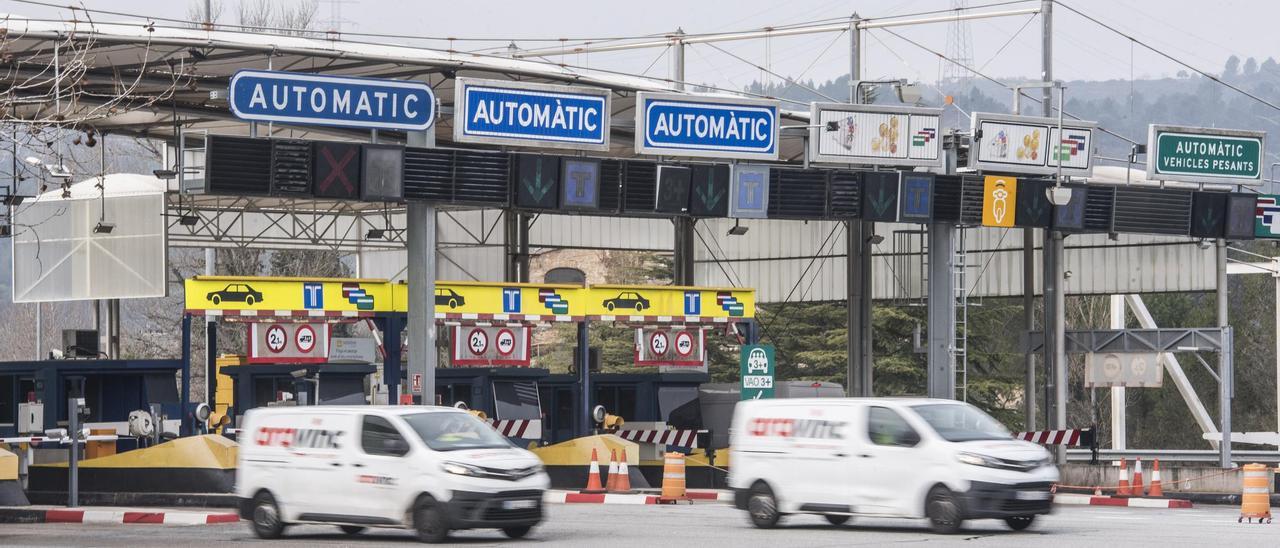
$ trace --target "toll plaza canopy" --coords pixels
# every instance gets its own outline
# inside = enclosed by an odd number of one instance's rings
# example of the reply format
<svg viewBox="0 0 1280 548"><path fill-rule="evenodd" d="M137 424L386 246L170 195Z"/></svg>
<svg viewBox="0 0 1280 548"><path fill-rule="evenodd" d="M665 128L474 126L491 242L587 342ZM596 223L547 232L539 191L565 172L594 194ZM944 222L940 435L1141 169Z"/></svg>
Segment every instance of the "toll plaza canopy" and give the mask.
<svg viewBox="0 0 1280 548"><path fill-rule="evenodd" d="M635 156L631 137L636 91L673 92L679 89L674 80L579 67L568 63L516 59L502 55L345 40L334 34L324 38L180 27L175 23L36 20L10 14L3 19L10 50L25 53L0 59L0 66L10 71L38 71L43 61L52 67L56 43L76 49L81 93L62 116L92 115L92 126L103 131L157 137L170 136L176 131L204 130L223 135L247 135L251 126L236 118L227 106L226 94L231 77L240 70L257 69L356 77L413 80L428 83L441 103L441 116L434 128L438 145L452 143L453 81L458 75L525 82L583 85L610 90L614 135L609 155L621 157ZM270 136L310 139L367 138L367 129L275 124L271 127ZM780 158L793 162L803 156L803 131L780 139ZM796 103L783 112L783 124L806 125L809 106ZM36 77L33 88L18 92L33 95L48 94L56 79ZM33 104L17 115L35 119L48 116L47 108ZM387 142L404 142L403 132L384 131L379 138ZM111 110L98 107L123 93L128 99ZM688 94L742 97L741 93L698 92Z"/></svg>

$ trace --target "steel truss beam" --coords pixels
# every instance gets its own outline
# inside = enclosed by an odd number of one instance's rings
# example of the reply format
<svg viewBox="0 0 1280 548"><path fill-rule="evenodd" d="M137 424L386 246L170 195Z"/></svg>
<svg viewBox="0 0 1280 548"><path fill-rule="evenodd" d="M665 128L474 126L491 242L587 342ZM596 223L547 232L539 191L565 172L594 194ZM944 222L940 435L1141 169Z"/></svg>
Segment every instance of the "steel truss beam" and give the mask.
<svg viewBox="0 0 1280 548"><path fill-rule="evenodd" d="M1166 328L1158 329L1083 330L1066 332L1066 353L1086 353L1187 352L1205 351L1218 352L1222 350L1222 328L1197 328L1187 329ZM1036 352L1043 349L1044 341L1044 332L1036 331L1028 334L1027 340L1023 340L1023 352Z"/></svg>

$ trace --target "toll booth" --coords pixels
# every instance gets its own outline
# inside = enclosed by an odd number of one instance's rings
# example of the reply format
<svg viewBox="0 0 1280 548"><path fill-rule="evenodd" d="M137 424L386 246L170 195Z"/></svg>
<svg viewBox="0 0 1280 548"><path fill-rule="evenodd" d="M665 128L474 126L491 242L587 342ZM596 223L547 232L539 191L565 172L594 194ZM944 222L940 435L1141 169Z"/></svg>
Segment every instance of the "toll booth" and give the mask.
<svg viewBox="0 0 1280 548"><path fill-rule="evenodd" d="M230 413L234 425L240 424L245 411L277 402L282 394L290 394L290 401L298 404L333 405L367 405L369 391L368 376L376 371L376 366L369 364L256 364L228 366L221 367L221 373L232 379L234 398Z"/></svg>
<svg viewBox="0 0 1280 548"><path fill-rule="evenodd" d="M540 396L540 381L548 376L548 369L504 367L480 368L456 367L437 369L436 386L437 401L442 405L451 406L462 402L471 410L483 412L491 424L507 437L522 446L532 442L540 442L546 439L544 411Z"/></svg>
<svg viewBox="0 0 1280 548"><path fill-rule="evenodd" d="M122 433L128 433L127 421L130 411L149 409L151 404L159 404L164 415L178 418L180 409L176 374L183 368L180 360L78 360L55 360L0 362L0 436L16 436L19 432L19 405L35 402L41 415L31 429L39 432L67 425L67 397L76 392L83 393L89 413L84 426L92 428L113 428Z"/></svg>
<svg viewBox="0 0 1280 548"><path fill-rule="evenodd" d="M608 413L620 416L625 420L627 428L663 423L668 427L684 430L701 430L702 425L698 387L711 379L706 373L593 373L591 377L592 395L590 406L603 405ZM548 375L539 385L542 405L547 414L544 426L547 440L553 443L572 439L575 406L580 388L577 375L571 374Z"/></svg>

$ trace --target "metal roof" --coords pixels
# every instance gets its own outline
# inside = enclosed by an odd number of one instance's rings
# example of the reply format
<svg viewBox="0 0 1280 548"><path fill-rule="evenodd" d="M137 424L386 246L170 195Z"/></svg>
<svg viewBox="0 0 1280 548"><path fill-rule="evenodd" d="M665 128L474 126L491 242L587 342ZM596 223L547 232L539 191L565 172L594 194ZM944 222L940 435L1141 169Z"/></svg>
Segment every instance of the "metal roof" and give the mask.
<svg viewBox="0 0 1280 548"><path fill-rule="evenodd" d="M262 69L421 81L431 84L443 108L435 128L438 145L452 143L453 79L457 76L603 87L613 91L614 122L611 156L633 156L634 93L638 91L679 91L678 83L669 79L625 74L602 69L480 53L348 40L224 30L209 30L129 22L50 21L0 15L11 55L0 60L12 79L52 63L55 43L71 44L85 64L84 76L75 84L83 91L73 108L85 113L98 96L111 97L125 88L137 96L132 105L89 122L100 130L166 138L175 132L175 115L185 128L234 135L249 134L249 124L234 117L224 103L230 77L240 69ZM366 138L368 131L350 129L274 124L269 135L317 139ZM793 161L800 160L803 146L802 131L783 136L782 158ZM783 119L802 124L808 119L807 106L795 104ZM733 97L744 94L699 91L690 95ZM403 142L403 133L381 132L387 142ZM210 100L209 91L223 91L222 100ZM260 136L267 136L266 127L260 126Z"/></svg>

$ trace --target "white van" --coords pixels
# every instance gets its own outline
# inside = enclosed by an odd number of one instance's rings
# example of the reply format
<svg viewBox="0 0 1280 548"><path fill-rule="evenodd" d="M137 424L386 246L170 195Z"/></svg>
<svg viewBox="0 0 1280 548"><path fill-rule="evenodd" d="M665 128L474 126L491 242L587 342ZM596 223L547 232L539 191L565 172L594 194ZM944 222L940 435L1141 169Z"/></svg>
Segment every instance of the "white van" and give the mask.
<svg viewBox="0 0 1280 548"><path fill-rule="evenodd" d="M542 499L550 481L539 459L531 452L517 448L474 415L454 408L411 406L311 406L252 409L246 413L241 434L236 489L242 518L250 520L253 532L260 538L278 538L288 524L335 524L348 534L358 534L367 527L411 527L424 542L440 542L454 529L497 528L513 539L525 536L542 518Z"/></svg>
<svg viewBox="0 0 1280 548"><path fill-rule="evenodd" d="M1052 502L1051 485L1060 478L1050 454L1039 445L1014 439L997 421L969 404L951 400L912 398L824 398L744 401L737 404L731 432L729 485L734 490L736 507L747 511L752 522L759 528L773 528L783 515L795 513L823 514L832 525L842 525L854 515L928 518L935 532L950 533L958 530L965 519L1002 518L1012 530L1021 530L1031 525L1036 515L1050 513Z"/></svg>

